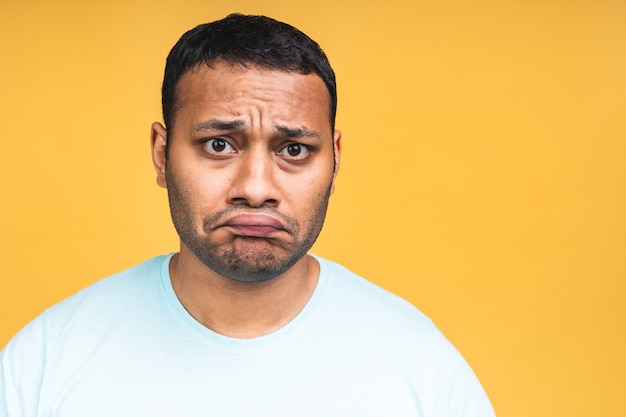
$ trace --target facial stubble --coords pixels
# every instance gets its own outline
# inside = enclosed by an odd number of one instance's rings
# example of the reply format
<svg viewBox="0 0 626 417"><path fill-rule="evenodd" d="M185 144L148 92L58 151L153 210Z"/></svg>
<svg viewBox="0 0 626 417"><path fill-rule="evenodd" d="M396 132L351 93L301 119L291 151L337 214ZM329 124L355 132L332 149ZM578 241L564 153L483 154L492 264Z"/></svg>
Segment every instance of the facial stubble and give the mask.
<svg viewBox="0 0 626 417"><path fill-rule="evenodd" d="M251 207L245 204L235 205L212 214L203 220L202 235L197 232L193 216L192 199L190 188L184 186L174 173L166 166L166 179L171 216L176 230L182 242L205 266L224 277L241 282L257 282L269 280L283 274L305 256L318 237L324 223L332 187L332 180L325 189L312 197L309 205L311 209L307 215L308 225L303 225L291 217L272 207L267 206ZM292 238L286 241L281 238L239 237L233 236L229 243L218 245L212 242L209 235L226 219L239 213L265 213L279 218L287 228L284 232ZM300 233L303 226L307 229Z"/></svg>

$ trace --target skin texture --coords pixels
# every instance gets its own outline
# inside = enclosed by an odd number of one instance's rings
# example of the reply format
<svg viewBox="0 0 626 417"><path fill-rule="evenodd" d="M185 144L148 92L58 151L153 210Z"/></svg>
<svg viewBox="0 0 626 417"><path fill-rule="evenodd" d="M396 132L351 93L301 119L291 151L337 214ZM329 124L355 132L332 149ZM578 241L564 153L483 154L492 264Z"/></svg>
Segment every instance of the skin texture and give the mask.
<svg viewBox="0 0 626 417"><path fill-rule="evenodd" d="M173 286L181 302L198 321L217 332L234 337L254 337L276 330L294 317L307 302L316 284L319 267L314 259L306 255L322 228L329 197L333 190L341 149L341 134L330 127L328 91L318 75L249 68L218 62L209 67L203 64L184 75L177 86L178 105L173 128L168 137L164 127L158 123L153 124L151 139L158 184L167 188L173 221L181 239L180 252L174 256L170 265ZM169 139L167 155L164 147Z"/></svg>

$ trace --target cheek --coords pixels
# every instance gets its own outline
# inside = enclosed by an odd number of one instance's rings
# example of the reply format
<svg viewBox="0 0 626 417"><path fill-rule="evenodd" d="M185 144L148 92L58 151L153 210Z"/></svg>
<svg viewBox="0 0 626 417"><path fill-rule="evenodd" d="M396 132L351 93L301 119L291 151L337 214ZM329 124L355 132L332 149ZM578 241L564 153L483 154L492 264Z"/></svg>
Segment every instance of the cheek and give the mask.
<svg viewBox="0 0 626 417"><path fill-rule="evenodd" d="M188 208L192 215L196 217L203 218L217 210L223 204L219 204L224 201L224 193L219 191L224 187L217 188L215 183L204 181L198 181L189 184L183 191L183 195L187 203Z"/></svg>
<svg viewBox="0 0 626 417"><path fill-rule="evenodd" d="M211 172L205 168L191 169L190 168L178 170L171 176L182 197L187 201L187 204L193 207L206 207L207 205L215 203L217 199L223 198L230 185L230 178L224 178L217 173Z"/></svg>
<svg viewBox="0 0 626 417"><path fill-rule="evenodd" d="M301 217L309 219L318 216L321 207L325 209L330 191L332 176L325 174L323 178L317 177L312 177L310 181L306 182L300 182L298 185L297 192L293 192L290 197L295 205L296 204Z"/></svg>
<svg viewBox="0 0 626 417"><path fill-rule="evenodd" d="M210 191L212 189L204 180L194 179L193 175L183 171L169 170L167 177L167 186L171 209L177 213L179 219L189 222L195 218L202 215L201 211L203 207L207 208L207 203L211 200Z"/></svg>

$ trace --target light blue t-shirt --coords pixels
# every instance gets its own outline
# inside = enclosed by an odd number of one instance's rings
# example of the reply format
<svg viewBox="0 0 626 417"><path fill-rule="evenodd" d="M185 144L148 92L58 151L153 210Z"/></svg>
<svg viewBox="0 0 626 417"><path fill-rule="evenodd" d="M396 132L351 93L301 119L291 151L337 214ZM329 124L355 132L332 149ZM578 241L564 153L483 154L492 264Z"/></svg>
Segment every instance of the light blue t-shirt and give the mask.
<svg viewBox="0 0 626 417"><path fill-rule="evenodd" d="M268 335L251 339L234 339L211 331L192 318L178 300L171 286L168 255L155 258L98 282L46 311L17 334L0 354L0 417L226 417L230 416L307 417L409 417L491 417L493 410L480 384L464 360L427 317L405 301L359 277L339 265L319 258L320 276L313 295L302 311L284 327Z"/></svg>

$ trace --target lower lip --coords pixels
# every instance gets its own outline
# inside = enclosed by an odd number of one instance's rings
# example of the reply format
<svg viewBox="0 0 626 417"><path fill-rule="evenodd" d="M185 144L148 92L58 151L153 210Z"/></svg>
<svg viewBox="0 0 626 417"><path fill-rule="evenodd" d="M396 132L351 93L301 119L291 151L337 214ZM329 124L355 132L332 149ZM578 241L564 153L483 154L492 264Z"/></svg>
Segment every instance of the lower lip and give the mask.
<svg viewBox="0 0 626 417"><path fill-rule="evenodd" d="M281 230L273 226L257 225L228 225L235 231L237 235L243 236L256 237L267 237L277 233Z"/></svg>

